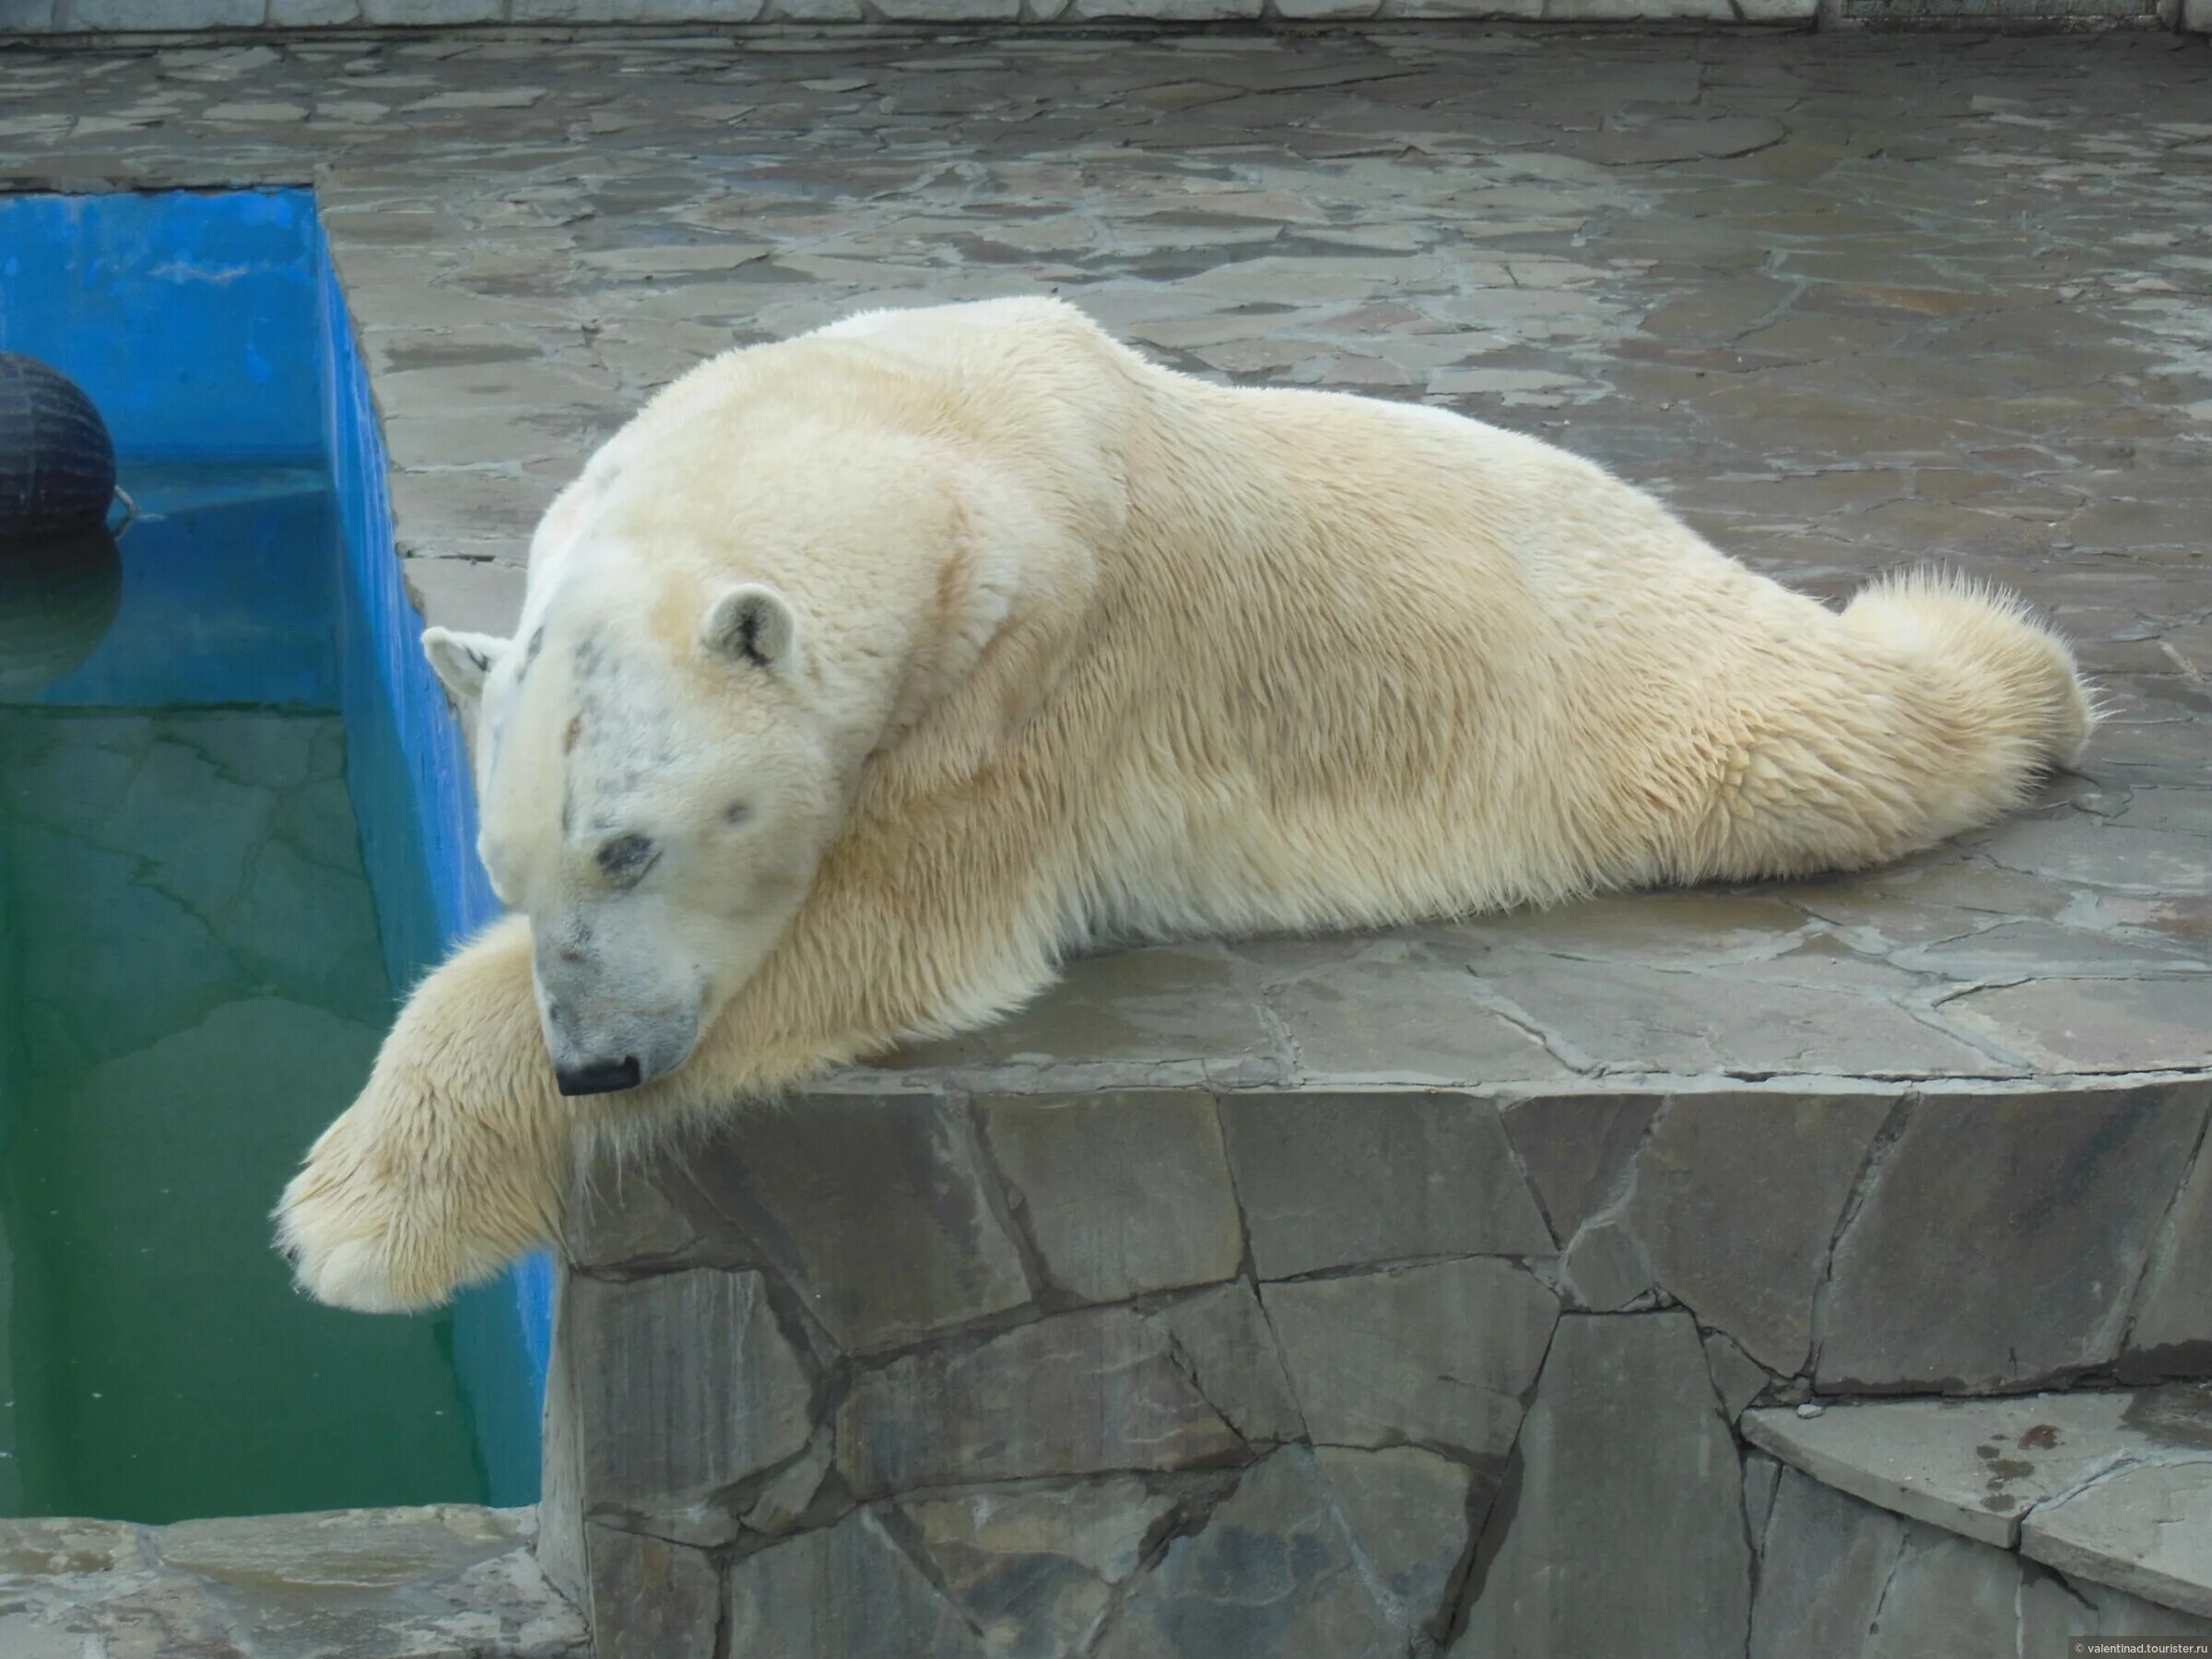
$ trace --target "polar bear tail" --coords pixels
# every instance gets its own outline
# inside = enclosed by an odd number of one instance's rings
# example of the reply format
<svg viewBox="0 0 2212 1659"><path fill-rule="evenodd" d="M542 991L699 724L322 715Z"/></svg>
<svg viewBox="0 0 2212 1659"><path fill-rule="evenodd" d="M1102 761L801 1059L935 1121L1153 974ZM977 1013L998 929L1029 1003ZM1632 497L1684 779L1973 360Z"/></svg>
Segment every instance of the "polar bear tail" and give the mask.
<svg viewBox="0 0 2212 1659"><path fill-rule="evenodd" d="M1987 760L2019 771L2023 790L2034 771L2075 765L2100 717L2067 642L2015 594L1935 569L1918 569L1881 578L1853 598L1841 617L1851 633L1897 648L1912 660L1947 705L1955 730Z"/></svg>

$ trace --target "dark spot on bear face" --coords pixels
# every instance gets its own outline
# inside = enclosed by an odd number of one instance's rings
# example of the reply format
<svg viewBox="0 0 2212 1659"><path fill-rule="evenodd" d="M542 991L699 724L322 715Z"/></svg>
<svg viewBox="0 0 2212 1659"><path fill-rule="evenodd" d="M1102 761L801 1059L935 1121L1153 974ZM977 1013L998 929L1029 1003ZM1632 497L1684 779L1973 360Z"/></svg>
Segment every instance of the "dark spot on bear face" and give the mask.
<svg viewBox="0 0 2212 1659"><path fill-rule="evenodd" d="M648 837L632 832L617 836L602 844L595 854L595 863L603 877L611 884L618 888L633 887L651 868L660 856L660 850Z"/></svg>
<svg viewBox="0 0 2212 1659"><path fill-rule="evenodd" d="M537 658L544 644L545 630L542 624L530 637L513 682L516 688L521 687Z"/></svg>
<svg viewBox="0 0 2212 1659"><path fill-rule="evenodd" d="M582 735L584 724L583 716L580 713L572 716L564 732L561 749L564 756L573 753Z"/></svg>

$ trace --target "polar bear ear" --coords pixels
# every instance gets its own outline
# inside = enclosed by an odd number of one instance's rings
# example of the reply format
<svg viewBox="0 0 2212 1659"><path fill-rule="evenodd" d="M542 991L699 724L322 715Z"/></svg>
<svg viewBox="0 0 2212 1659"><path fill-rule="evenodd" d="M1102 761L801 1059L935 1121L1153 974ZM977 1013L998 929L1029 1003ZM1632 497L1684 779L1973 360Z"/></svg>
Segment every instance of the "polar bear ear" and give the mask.
<svg viewBox="0 0 2212 1659"><path fill-rule="evenodd" d="M710 609L702 632L703 644L713 654L756 666L790 670L797 646L795 617L787 602L772 589L761 583L743 583L722 594Z"/></svg>
<svg viewBox="0 0 2212 1659"><path fill-rule="evenodd" d="M423 632L420 642L434 671L452 697L465 708L479 701L486 680L512 644L510 640L477 633L459 632L432 625Z"/></svg>

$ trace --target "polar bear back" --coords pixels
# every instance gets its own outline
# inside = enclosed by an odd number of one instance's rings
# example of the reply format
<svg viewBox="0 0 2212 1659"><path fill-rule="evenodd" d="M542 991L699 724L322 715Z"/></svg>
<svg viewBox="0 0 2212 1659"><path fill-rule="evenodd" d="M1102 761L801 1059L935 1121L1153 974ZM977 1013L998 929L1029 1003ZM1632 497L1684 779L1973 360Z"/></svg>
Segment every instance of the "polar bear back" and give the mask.
<svg viewBox="0 0 2212 1659"><path fill-rule="evenodd" d="M1649 496L1553 445L1437 409L1308 390L1223 388L1149 363L1062 303L1033 299L869 314L794 341L728 354L671 387L603 454L650 476L632 488L679 497L701 465L653 474L656 435L715 423L825 433L821 465L894 439L1019 511L976 511L957 547L934 530L901 539L872 519L865 591L806 562L861 556L819 537L795 545L798 567L759 573L823 600L830 658L845 614L881 660L886 620L867 608L984 569L1011 598L995 612L1030 629L1021 695L954 689L933 719L967 736L912 753L962 757L955 778L883 741L856 810L884 826L956 784L1018 853L1041 925L1072 937L1372 924L1554 900L1599 888L1862 865L1986 819L2016 798L2032 764L2078 741L2080 700L2064 648L1998 605L1951 594L1987 632L1988 661L1936 662L1892 629L1856 625L1719 553ZM1024 613L1017 589L1050 562L1052 602Z"/></svg>

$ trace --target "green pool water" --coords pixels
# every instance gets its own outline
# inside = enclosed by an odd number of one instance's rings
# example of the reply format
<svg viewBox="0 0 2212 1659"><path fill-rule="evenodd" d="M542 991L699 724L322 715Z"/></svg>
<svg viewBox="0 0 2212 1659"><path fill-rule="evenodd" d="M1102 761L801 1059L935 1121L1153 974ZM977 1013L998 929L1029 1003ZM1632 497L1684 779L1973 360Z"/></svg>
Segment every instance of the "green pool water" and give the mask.
<svg viewBox="0 0 2212 1659"><path fill-rule="evenodd" d="M86 694L0 703L0 1514L85 1514L156 1523L189 1516L483 1498L485 1486L443 1318L373 1319L324 1310L296 1295L268 1241L267 1212L308 1142L359 1090L394 1003L347 771L347 734L337 714L299 705L199 700L174 706L102 706ZM246 581L226 559L230 538L265 539L270 512L293 515L280 537L329 533L327 498L294 480L271 492L182 490L137 564L196 547L214 582ZM133 621L130 584L178 577L125 563L125 606L102 651L170 651L206 700L209 653L237 649L235 636L178 642L182 614L165 605ZM192 614L220 618L221 594Z"/></svg>

